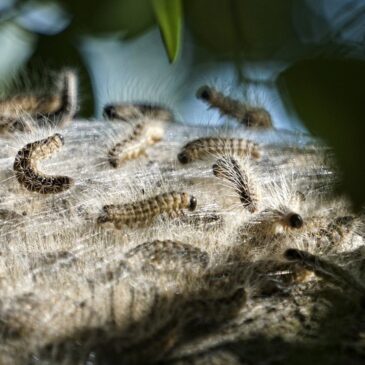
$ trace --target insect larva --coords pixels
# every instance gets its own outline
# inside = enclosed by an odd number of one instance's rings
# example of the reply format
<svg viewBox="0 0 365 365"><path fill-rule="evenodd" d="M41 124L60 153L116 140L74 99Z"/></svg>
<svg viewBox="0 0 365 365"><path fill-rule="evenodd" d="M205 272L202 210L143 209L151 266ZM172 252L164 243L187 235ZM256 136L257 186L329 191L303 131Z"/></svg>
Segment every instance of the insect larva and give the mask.
<svg viewBox="0 0 365 365"><path fill-rule="evenodd" d="M148 264L156 264L164 268L168 266L174 268L182 266L184 267L189 266L200 266L204 269L208 264L208 254L196 247L181 242L169 240L159 241L161 240L155 240L155 241L143 243L132 249L126 254L126 258L137 258L138 262L144 262Z"/></svg>
<svg viewBox="0 0 365 365"><path fill-rule="evenodd" d="M129 120L138 119L144 117L149 117L149 118L161 121L172 122L174 119L173 113L168 109L159 105L156 105L144 103L120 103L116 104L109 104L104 107L103 114L104 117L110 120L131 121Z"/></svg>
<svg viewBox="0 0 365 365"><path fill-rule="evenodd" d="M77 77L74 71L70 70L65 70L61 72L59 77L60 91L60 104L58 108L53 112L57 122L58 126L63 127L72 120L76 113L78 109L78 92ZM52 119L53 115L49 112L48 118Z"/></svg>
<svg viewBox="0 0 365 365"><path fill-rule="evenodd" d="M13 167L18 182L28 190L44 194L52 193L52 194L64 191L70 188L74 182L72 178L65 176L52 176L46 175L38 170L37 164L38 160L47 158L62 147L64 143L63 137L57 133L49 137L38 141L36 141L28 144L19 151L16 156Z"/></svg>
<svg viewBox="0 0 365 365"><path fill-rule="evenodd" d="M192 141L186 144L178 155L178 160L183 164L191 162L195 160L202 159L208 155L216 154L227 155L229 154L241 156L250 156L256 159L260 158L260 151L257 144L249 140L234 138L220 138L208 137L206 138L200 138Z"/></svg>
<svg viewBox="0 0 365 365"><path fill-rule="evenodd" d="M131 134L126 138L120 142L116 144L109 150L108 155L108 160L111 165L116 168L118 167L126 161L133 159L146 154L146 149L148 146L156 143L162 139L164 132L163 128L159 126L148 125L146 119L142 119L144 120L139 120L133 125L133 129Z"/></svg>
<svg viewBox="0 0 365 365"><path fill-rule="evenodd" d="M3 120L2 125L8 125L7 130L9 132L16 130L25 131L23 119L32 118L44 123L47 120L56 121L62 127L73 118L77 110L77 78L75 73L70 70L64 70L59 76L59 92L53 95L18 95L0 102L0 115Z"/></svg>
<svg viewBox="0 0 365 365"><path fill-rule="evenodd" d="M268 111L263 108L250 106L240 101L231 98L211 87L205 85L198 89L196 96L211 106L210 107L218 109L222 115L226 115L235 118L241 123L248 127L263 128L272 128L272 120Z"/></svg>
<svg viewBox="0 0 365 365"><path fill-rule="evenodd" d="M257 209L258 202L257 199L257 194L251 180L248 175L240 166L237 160L231 157L225 157L217 160L213 167L213 174L218 177L225 179L232 183L239 197L242 204L249 212L254 213Z"/></svg>
<svg viewBox="0 0 365 365"><path fill-rule="evenodd" d="M289 248L284 252L284 256L287 260L296 262L300 264L305 268L313 272L317 275L331 282L344 288L345 289L349 288L353 289L357 291L364 296L365 292L365 287L360 283L350 274L348 272L337 265L319 257L304 251L292 248Z"/></svg>
<svg viewBox="0 0 365 365"><path fill-rule="evenodd" d="M98 219L98 223L113 222L116 228L120 229L124 226L135 226L148 224L158 216L164 213L176 214L183 209L195 210L197 203L196 198L185 192L169 192L144 200L122 205L107 205L103 207L104 212Z"/></svg>

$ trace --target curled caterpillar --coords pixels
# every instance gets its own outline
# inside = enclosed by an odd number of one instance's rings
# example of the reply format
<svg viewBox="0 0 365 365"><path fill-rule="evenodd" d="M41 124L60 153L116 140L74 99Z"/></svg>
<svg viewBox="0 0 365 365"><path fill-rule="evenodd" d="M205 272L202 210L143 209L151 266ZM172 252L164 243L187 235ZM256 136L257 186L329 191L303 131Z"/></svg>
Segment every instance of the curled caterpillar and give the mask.
<svg viewBox="0 0 365 365"><path fill-rule="evenodd" d="M77 75L71 70L65 70L60 73L58 81L58 87L59 91L53 95L19 95L0 101L0 132L26 131L30 129L27 125L26 119L36 120L40 125L46 121L56 122L59 126L64 127L75 115L78 107L77 86Z"/></svg>
<svg viewBox="0 0 365 365"><path fill-rule="evenodd" d="M108 162L115 168L120 167L125 162L146 154L146 149L148 146L156 143L162 139L164 134L164 129L158 125L150 125L146 119L135 121L131 134L126 138L120 142L116 143L108 152Z"/></svg>
<svg viewBox="0 0 365 365"><path fill-rule="evenodd" d="M209 137L205 138L200 138L187 143L182 149L178 156L177 156L180 163L185 164L205 157L208 155L217 154L226 155L230 154L240 156L250 156L256 159L260 158L260 150L257 144L249 140L233 138L220 138Z"/></svg>
<svg viewBox="0 0 365 365"><path fill-rule="evenodd" d="M189 266L198 266L205 268L208 264L209 258L207 253L194 246L177 241L167 240L162 241L158 240L143 243L132 249L126 254L126 258L137 258L139 262L141 261L150 264L157 264L158 266L175 268L179 266L185 267Z"/></svg>
<svg viewBox="0 0 365 365"><path fill-rule="evenodd" d="M156 105L144 103L120 103L116 104L109 104L104 107L103 112L103 116L108 119L111 120L129 121L135 119L139 119L143 117L148 117L160 121L164 121L169 122L174 120L174 116L171 110L168 109L159 105Z"/></svg>
<svg viewBox="0 0 365 365"><path fill-rule="evenodd" d="M271 117L267 110L263 108L250 106L240 101L231 98L211 87L205 85L198 89L196 94L197 98L202 100L208 104L213 108L217 108L222 115L226 115L234 118L247 127L262 128L272 128L273 125Z"/></svg>
<svg viewBox="0 0 365 365"><path fill-rule="evenodd" d="M57 133L49 137L38 141L36 141L28 144L17 153L13 166L15 173L15 175L19 183L28 190L44 194L52 194L64 191L70 188L74 182L72 178L65 176L52 176L46 175L39 171L37 165L38 160L47 158L62 147L64 143L63 137Z"/></svg>
<svg viewBox="0 0 365 365"><path fill-rule="evenodd" d="M145 225L151 222L159 215L164 214L162 213L176 214L183 209L195 210L197 203L196 198L185 192L169 192L144 200L122 205L105 205L103 208L103 214L98 219L98 223L113 222L116 228L121 229L124 225L129 227L134 226Z"/></svg>
<svg viewBox="0 0 365 365"><path fill-rule="evenodd" d="M284 253L284 256L287 260L296 262L302 265L306 269L313 272L317 275L345 289L349 288L358 292L363 296L365 293L365 287L360 283L350 274L345 270L337 265L319 257L304 251L292 248L288 248Z"/></svg>
<svg viewBox="0 0 365 365"><path fill-rule="evenodd" d="M233 184L234 188L238 195L242 204L249 212L254 213L257 209L258 202L256 189L254 187L251 180L248 175L240 166L237 160L231 157L225 157L217 160L213 167L213 174L218 177L228 180L229 182Z"/></svg>

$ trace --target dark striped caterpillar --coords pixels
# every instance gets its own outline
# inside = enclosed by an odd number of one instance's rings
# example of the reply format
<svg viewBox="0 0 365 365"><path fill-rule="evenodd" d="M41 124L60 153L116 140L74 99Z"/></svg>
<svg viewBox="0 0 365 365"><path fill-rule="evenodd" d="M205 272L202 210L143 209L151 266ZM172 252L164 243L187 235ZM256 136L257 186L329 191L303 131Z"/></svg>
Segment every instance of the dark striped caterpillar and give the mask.
<svg viewBox="0 0 365 365"><path fill-rule="evenodd" d="M60 73L58 83L58 92L52 95L19 95L0 101L0 132L26 131L30 129L26 121L28 119L37 121L41 125L47 121L53 123L57 123L60 127L64 127L75 115L78 107L77 84L77 76L72 70L65 70Z"/></svg>
<svg viewBox="0 0 365 365"><path fill-rule="evenodd" d="M15 175L19 183L28 190L44 194L49 194L59 193L68 189L72 186L74 182L72 178L65 176L52 176L46 175L39 171L37 165L38 160L47 158L62 147L64 143L64 139L60 134L56 133L56 134L41 140L29 143L17 153L13 166L15 173Z"/></svg>
<svg viewBox="0 0 365 365"><path fill-rule="evenodd" d="M301 265L306 269L313 272L317 275L345 289L351 289L356 291L364 297L365 291L365 287L359 282L349 273L345 270L339 266L326 260L302 250L290 248L284 252L284 256L287 260L296 262Z"/></svg>
<svg viewBox="0 0 365 365"><path fill-rule="evenodd" d="M240 166L237 160L231 157L223 157L225 158L218 159L213 166L213 174L218 177L228 180L229 182L233 184L234 188L238 195L242 204L249 212L253 213L257 210L258 206L258 202L256 189L255 189L251 180L248 175Z"/></svg>
<svg viewBox="0 0 365 365"><path fill-rule="evenodd" d="M263 108L250 106L240 101L231 98L211 87L205 85L198 89L196 96L200 99L207 103L210 107L218 109L222 115L226 115L237 120L242 124L248 127L261 128L272 128L273 125L271 117L267 110Z"/></svg>
<svg viewBox="0 0 365 365"><path fill-rule="evenodd" d="M177 267L198 266L204 268L208 265L209 259L208 254L198 248L191 245L176 241L168 240L161 241L156 239L155 241L147 242L141 244L130 250L126 255L126 259L134 258L147 264L155 264L164 268L169 267L173 269Z"/></svg>
<svg viewBox="0 0 365 365"><path fill-rule="evenodd" d="M119 167L126 161L131 160L146 154L146 149L148 146L156 143L162 139L164 134L164 130L161 126L149 124L147 118L134 122L132 133L126 138L120 142L115 144L108 152L108 162L115 168Z"/></svg>
<svg viewBox="0 0 365 365"><path fill-rule="evenodd" d="M257 144L249 140L234 138L221 138L208 137L204 138L200 138L187 143L182 149L178 156L177 156L180 163L185 164L193 161L198 160L210 155L226 155L230 154L240 156L249 156L256 159L260 158L260 151Z"/></svg>
<svg viewBox="0 0 365 365"><path fill-rule="evenodd" d="M168 109L159 105L156 105L144 103L119 103L117 104L109 104L104 107L103 112L104 117L110 120L129 121L135 119L139 119L144 117L148 117L155 120L162 121L170 122L174 121L174 116L171 110Z"/></svg>
<svg viewBox="0 0 365 365"><path fill-rule="evenodd" d="M195 210L197 203L196 198L185 192L169 192L153 197L149 199L121 205L105 205L103 208L103 214L98 219L98 223L112 222L117 229L120 229L124 226L132 227L135 226L145 225L151 222L159 215L166 213L175 215L183 209Z"/></svg>

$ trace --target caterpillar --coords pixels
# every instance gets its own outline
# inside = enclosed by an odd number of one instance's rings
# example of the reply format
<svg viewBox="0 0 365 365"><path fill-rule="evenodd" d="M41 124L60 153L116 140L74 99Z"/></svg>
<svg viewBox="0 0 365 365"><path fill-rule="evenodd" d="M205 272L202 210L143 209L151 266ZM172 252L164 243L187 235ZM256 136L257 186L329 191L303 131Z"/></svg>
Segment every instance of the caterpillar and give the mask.
<svg viewBox="0 0 365 365"><path fill-rule="evenodd" d="M185 243L169 240L154 240L156 241L146 242L141 244L127 252L126 257L128 259L133 258L137 258L139 262L142 261L148 264L156 264L163 267L166 266L173 268L179 267L198 266L204 268L208 265L209 259L208 254L198 248Z"/></svg>
<svg viewBox="0 0 365 365"><path fill-rule="evenodd" d="M225 179L232 183L239 197L242 204L250 213L254 213L257 209L258 204L257 193L253 185L251 180L248 175L240 166L237 160L231 157L225 157L217 160L213 167L213 174L217 177Z"/></svg>
<svg viewBox="0 0 365 365"><path fill-rule="evenodd" d="M105 205L103 208L103 214L98 217L98 223L113 222L116 228L120 229L124 226L132 227L134 226L145 225L150 222L163 213L176 214L183 209L189 209L190 211L194 211L198 202L195 197L185 192L168 192L151 198L146 200L139 201L122 205Z"/></svg>
<svg viewBox="0 0 365 365"><path fill-rule="evenodd" d="M37 161L48 157L59 150L63 146L64 142L63 136L57 133L56 134L41 140L29 143L17 153L13 166L16 178L21 185L30 191L37 192L43 194L50 194L59 193L68 189L72 186L74 182L72 178L65 176L49 176L39 171L37 165Z"/></svg>
<svg viewBox="0 0 365 365"><path fill-rule="evenodd" d="M249 140L234 138L223 138L207 137L205 138L201 138L188 142L182 149L177 157L181 164L185 164L195 160L202 159L208 155L215 154L221 154L225 155L229 154L241 156L249 156L256 159L260 158L260 151L257 144Z"/></svg>
<svg viewBox="0 0 365 365"><path fill-rule="evenodd" d="M55 122L62 128L73 118L77 111L78 106L77 85L77 75L71 70L65 70L60 73L58 81L58 87L59 91L53 95L17 95L5 100L0 101L0 132L12 132L16 130L23 131L30 130L27 128L26 119L33 119L37 121L40 126L47 121Z"/></svg>
<svg viewBox="0 0 365 365"><path fill-rule="evenodd" d="M143 117L148 117L155 120L169 122L174 121L174 116L171 110L162 106L144 103L120 103L116 104L109 104L104 107L103 112L104 117L110 120L129 121L135 119L139 119Z"/></svg>
<svg viewBox="0 0 365 365"><path fill-rule="evenodd" d="M163 127L156 125L149 125L146 119L135 121L131 134L126 138L120 142L116 143L108 152L108 162L115 168L119 167L126 161L131 160L146 154L146 148L150 145L155 144L163 138L164 132Z"/></svg>
<svg viewBox="0 0 365 365"><path fill-rule="evenodd" d="M350 274L348 272L337 265L324 259L314 255L308 252L293 248L289 248L284 252L284 256L287 260L296 262L302 265L304 268L313 272L317 275L345 289L349 288L358 292L363 296L365 293L365 287L359 282Z"/></svg>
<svg viewBox="0 0 365 365"><path fill-rule="evenodd" d="M216 90L215 88L204 85L198 89L196 94L197 98L202 100L208 104L213 108L217 108L222 115L226 115L234 118L247 127L262 128L272 128L273 125L271 116L268 111L263 108L250 106L240 101L231 98Z"/></svg>

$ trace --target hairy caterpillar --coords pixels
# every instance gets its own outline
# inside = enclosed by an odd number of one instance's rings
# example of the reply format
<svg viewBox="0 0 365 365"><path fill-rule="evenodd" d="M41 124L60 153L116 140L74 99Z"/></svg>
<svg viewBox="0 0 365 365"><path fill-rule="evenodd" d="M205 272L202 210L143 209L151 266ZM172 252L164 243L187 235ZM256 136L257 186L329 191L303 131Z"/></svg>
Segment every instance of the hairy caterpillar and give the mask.
<svg viewBox="0 0 365 365"><path fill-rule="evenodd" d="M121 205L105 205L103 208L103 214L98 219L98 223L113 222L116 228L120 229L124 226L133 226L144 225L151 222L159 215L164 213L175 214L183 209L195 210L197 203L196 198L185 192L169 192L153 197L149 199Z"/></svg>
<svg viewBox="0 0 365 365"><path fill-rule="evenodd" d="M254 213L257 209L258 202L256 189L254 187L251 180L247 174L240 166L237 160L232 157L227 157L225 158L218 159L212 168L215 176L225 179L232 183L239 197L242 204L250 213Z"/></svg>
<svg viewBox="0 0 365 365"><path fill-rule="evenodd" d="M208 254L200 249L185 243L176 241L168 240L163 241L158 240L143 243L132 249L126 254L126 258L136 258L140 261L143 261L149 264L165 265L173 267L180 266L200 266L203 268L207 266L209 261Z"/></svg>
<svg viewBox="0 0 365 365"><path fill-rule="evenodd" d="M209 137L205 138L200 138L187 143L182 149L178 156L177 156L180 163L185 164L206 157L207 155L218 154L227 155L229 154L241 156L249 156L256 159L260 158L260 151L257 144L248 140L233 138L220 138Z"/></svg>
<svg viewBox="0 0 365 365"><path fill-rule="evenodd" d="M135 119L139 119L144 117L148 117L154 120L170 122L174 121L174 116L171 110L168 109L159 105L156 105L144 103L119 103L117 104L109 104L104 107L103 112L103 116L108 119L111 120L129 121Z"/></svg>
<svg viewBox="0 0 365 365"><path fill-rule="evenodd" d="M108 152L108 160L111 165L116 168L123 164L125 161L133 159L146 154L146 148L150 145L155 144L163 138L164 132L163 127L156 125L150 125L147 119L137 120L133 125L133 130L129 136L120 142L115 144Z"/></svg>
<svg viewBox="0 0 365 365"><path fill-rule="evenodd" d="M271 117L267 110L263 108L250 106L245 103L238 101L227 96L213 88L205 85L198 89L196 96L200 99L209 104L213 108L217 108L222 115L226 115L234 118L247 127L264 128L271 128L273 125Z"/></svg>
<svg viewBox="0 0 365 365"><path fill-rule="evenodd" d="M360 283L350 274L348 272L337 265L319 257L311 254L308 252L292 248L288 248L284 253L284 256L287 260L296 262L300 264L305 268L313 272L317 275L346 289L347 288L357 291L363 296L365 293L365 287Z"/></svg>
<svg viewBox="0 0 365 365"><path fill-rule="evenodd" d="M60 127L64 127L75 115L78 107L77 84L77 77L74 71L70 70L63 70L58 77L58 92L52 95L17 95L5 100L0 101L0 132L12 132L16 130L22 131L29 130L29 125L27 128L27 119L34 120L44 123L46 120L52 123L56 122Z"/></svg>
<svg viewBox="0 0 365 365"><path fill-rule="evenodd" d="M72 186L74 182L72 178L65 176L52 176L46 175L39 171L37 165L38 160L47 158L62 147L64 143L64 139L60 134L56 133L56 134L41 140L30 143L23 147L17 154L13 166L18 182L28 190L44 194L49 194L59 193L68 189Z"/></svg>

